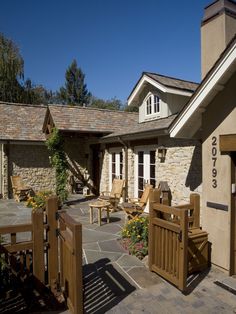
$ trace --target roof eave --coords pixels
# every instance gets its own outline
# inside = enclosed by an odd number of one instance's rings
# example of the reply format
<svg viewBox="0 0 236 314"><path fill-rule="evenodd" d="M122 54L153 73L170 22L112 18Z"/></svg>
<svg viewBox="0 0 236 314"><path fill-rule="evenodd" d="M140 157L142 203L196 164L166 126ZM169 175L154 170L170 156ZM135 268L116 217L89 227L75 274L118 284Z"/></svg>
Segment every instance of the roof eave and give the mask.
<svg viewBox="0 0 236 314"><path fill-rule="evenodd" d="M222 55L215 64L204 79L198 88L177 118L174 121L170 127L170 137L191 138L195 134L200 127L199 122L201 118L202 112L204 112L209 103L213 100L217 93L221 91L228 80L236 70L236 37L231 48L229 45L227 53ZM191 128L189 125L191 121Z"/></svg>
<svg viewBox="0 0 236 314"><path fill-rule="evenodd" d="M121 139L125 141L139 140L153 138L160 136L164 136L169 134L168 129L169 128L162 128L164 129L155 130L151 130L129 134L123 134L110 137L106 138L101 138L100 141L102 143L109 143L120 142L120 138Z"/></svg>
<svg viewBox="0 0 236 314"><path fill-rule="evenodd" d="M167 93L185 96L191 97L194 91L179 88L175 87L171 87L166 85L164 85L157 81L152 78L145 73L143 73L141 77L137 83L129 96L127 100L128 104L130 106L140 92L142 88L143 84L148 83L152 85L158 89L162 92Z"/></svg>

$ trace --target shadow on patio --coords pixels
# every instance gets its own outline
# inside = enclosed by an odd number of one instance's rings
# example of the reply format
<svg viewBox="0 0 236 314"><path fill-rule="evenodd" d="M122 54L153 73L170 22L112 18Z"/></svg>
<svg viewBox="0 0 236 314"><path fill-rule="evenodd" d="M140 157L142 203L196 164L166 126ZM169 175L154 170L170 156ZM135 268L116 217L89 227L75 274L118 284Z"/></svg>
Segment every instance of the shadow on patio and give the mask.
<svg viewBox="0 0 236 314"><path fill-rule="evenodd" d="M84 280L84 312L87 314L100 314L104 313L119 303L123 299L133 292L136 288L129 283L110 263L110 259L105 258L97 261L97 262L83 266Z"/></svg>

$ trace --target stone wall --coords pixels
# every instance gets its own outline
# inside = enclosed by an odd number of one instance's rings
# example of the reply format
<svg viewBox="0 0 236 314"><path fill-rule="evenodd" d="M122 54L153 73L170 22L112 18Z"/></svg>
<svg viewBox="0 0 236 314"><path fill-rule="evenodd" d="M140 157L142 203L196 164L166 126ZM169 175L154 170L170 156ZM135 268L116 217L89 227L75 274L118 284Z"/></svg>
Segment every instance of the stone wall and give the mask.
<svg viewBox="0 0 236 314"><path fill-rule="evenodd" d="M9 157L8 170L9 176L14 175L20 175L23 181L26 185L31 187L36 192L40 190L55 190L55 174L54 170L50 165L49 159L49 155L46 147L44 144L40 145L36 145L32 144L28 145L20 145L10 144L8 147L8 159ZM10 188L10 196L12 196L12 191ZM7 157L5 162L7 168ZM7 180L7 176L5 175L5 180ZM5 174L8 172L6 170ZM7 185L10 186L10 184Z"/></svg>
<svg viewBox="0 0 236 314"><path fill-rule="evenodd" d="M161 141L160 145L164 145L167 149L165 161L161 162L157 157L156 177L157 181L167 181L170 187L172 195L172 200L174 204L181 202L188 202L190 193L194 191L201 195L202 191L202 159L201 144L199 141L179 140L167 138Z"/></svg>
<svg viewBox="0 0 236 314"><path fill-rule="evenodd" d="M100 187L100 191L109 191L109 153L108 149L105 149L103 153L103 157L101 163L101 174Z"/></svg>
<svg viewBox="0 0 236 314"><path fill-rule="evenodd" d="M156 150L156 178L157 186L159 181L167 181L170 187L172 196L172 203L175 204L183 202L189 202L189 197L191 192L198 192L201 196L202 188L202 166L201 145L200 141L178 140L165 137L159 139L159 145L155 145L151 146ZM133 198L134 194L135 152L134 154L135 147L128 147L128 196ZM104 152L101 181L101 186L103 190L109 190L109 150L106 149ZM158 146L163 145L167 148L166 157L164 161L160 161L158 157Z"/></svg>

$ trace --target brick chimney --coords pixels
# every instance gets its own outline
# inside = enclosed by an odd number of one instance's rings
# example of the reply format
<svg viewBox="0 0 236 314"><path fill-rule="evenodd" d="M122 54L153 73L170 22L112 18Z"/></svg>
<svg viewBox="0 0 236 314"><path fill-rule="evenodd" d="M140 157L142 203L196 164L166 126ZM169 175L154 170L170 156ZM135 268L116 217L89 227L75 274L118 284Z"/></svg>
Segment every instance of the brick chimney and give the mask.
<svg viewBox="0 0 236 314"><path fill-rule="evenodd" d="M217 0L207 6L204 10L204 14L201 25L201 64L202 80L207 73L211 68L217 60L235 34L236 32L236 2L232 0Z"/></svg>

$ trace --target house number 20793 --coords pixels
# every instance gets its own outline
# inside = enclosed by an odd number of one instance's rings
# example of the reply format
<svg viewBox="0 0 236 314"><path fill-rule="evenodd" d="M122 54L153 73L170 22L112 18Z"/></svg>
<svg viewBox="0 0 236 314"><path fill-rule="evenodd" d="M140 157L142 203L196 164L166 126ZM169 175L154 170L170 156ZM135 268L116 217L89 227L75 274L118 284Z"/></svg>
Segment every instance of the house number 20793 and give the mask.
<svg viewBox="0 0 236 314"><path fill-rule="evenodd" d="M212 138L212 148L211 152L212 156L212 187L215 188L217 187L217 171L216 167L217 157L217 139L214 135Z"/></svg>

